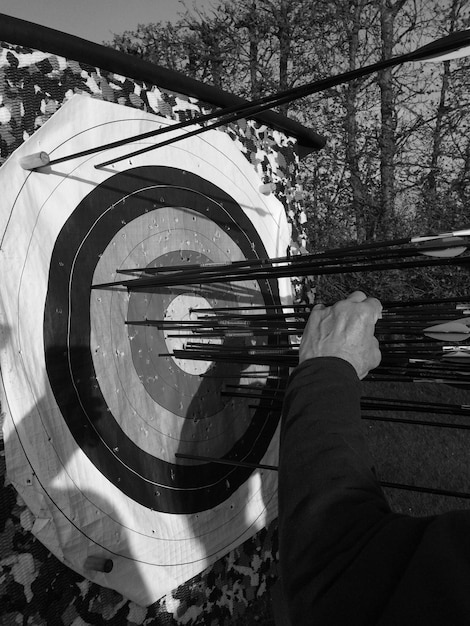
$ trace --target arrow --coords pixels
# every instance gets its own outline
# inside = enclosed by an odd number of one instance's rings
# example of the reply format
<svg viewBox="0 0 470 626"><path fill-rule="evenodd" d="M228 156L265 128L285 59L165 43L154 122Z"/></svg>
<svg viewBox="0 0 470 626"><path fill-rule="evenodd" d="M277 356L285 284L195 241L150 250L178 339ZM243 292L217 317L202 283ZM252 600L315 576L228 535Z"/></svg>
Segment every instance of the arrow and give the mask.
<svg viewBox="0 0 470 626"><path fill-rule="evenodd" d="M302 261L283 263L276 266L268 265L263 268L255 269L251 266L236 268L230 265L223 266L209 271L190 271L174 273L170 276L141 278L103 283L92 285L92 289L123 287L129 290L162 287L173 287L177 285L204 284L219 282L231 282L247 280L265 280L296 276L306 276L377 271L421 267L428 267L446 265L458 265L465 266L470 264L470 257L458 258L432 258L384 263L373 263L355 259L351 260L351 263L339 260L329 261L325 263L315 262L310 258L303 256Z"/></svg>
<svg viewBox="0 0 470 626"><path fill-rule="evenodd" d="M187 459L207 462L214 463L223 464L231 466L247 468L252 469L261 469L272 470L277 471L279 467L270 465L246 462L242 461L219 458L209 456L195 455L176 452L174 457L181 459Z"/></svg>
<svg viewBox="0 0 470 626"><path fill-rule="evenodd" d="M406 424L417 426L422 426L442 428L465 430L470 430L470 424L456 424L447 422L424 420L420 420L405 418L384 417L380 416L362 415L362 419L370 421L375 421Z"/></svg>
<svg viewBox="0 0 470 626"><path fill-rule="evenodd" d="M394 242L377 242L349 247L339 248L316 253L292 256L288 255L276 258L248 259L227 263L188 264L175 266L122 268L115 269L117 273L126 274L144 273L150 275L160 275L164 276L180 273L185 276L210 274L212 272L227 269L253 268L284 263L301 263L318 261L322 264L338 263L346 257L359 256L363 251L368 251L367 258L372 260L384 260L396 257L413 256L422 255L440 257L448 257L459 256L467 249L467 245L460 245L464 242L464 238L452 238L445 234L442 239L438 236L433 236L434 241L425 241L416 246L394 250L387 249L398 244ZM408 240L395 240L399 242L408 243ZM379 250L389 250L383 253Z"/></svg>
<svg viewBox="0 0 470 626"><path fill-rule="evenodd" d="M470 406L466 405L429 402L418 401L405 399L376 397L364 396L361 400L361 407L365 410L383 410L398 411L421 412L439 414L462 415L470 417Z"/></svg>
<svg viewBox="0 0 470 626"><path fill-rule="evenodd" d="M50 166L76 158L90 155L138 141L184 129L192 125L202 125L197 130L190 133L183 133L170 140L100 164L94 167L103 167L115 162L185 138L189 136L210 130L245 117L253 117L266 110L331 88L363 77L376 72L408 62L435 60L442 60L446 58L456 58L456 55L465 55L470 37L467 31L453 33L428 44L414 51L399 56L381 60L373 64L276 93L251 101L243 101L231 106L202 115L152 131L131 136L124 137L120 140L97 146L52 160L45 154ZM218 120L214 123L205 125L213 120Z"/></svg>
<svg viewBox="0 0 470 626"><path fill-rule="evenodd" d="M303 271L303 275L323 273L334 273L343 272L342 268L324 267L344 263L362 263L362 259L350 259L346 261L343 257L352 257L367 251L368 259L377 261L397 256L401 258L406 256L427 255L437 256L437 264L446 264L467 249L461 245L463 237L470 237L470 229L448 233L411 237L379 242L375 242L333 249L313 254L260 259L249 259L226 264L215 264L178 266L173 269L148 267L144 268L123 268L116 271L123 273L144 273L157 276L151 277L97 284L91 288L103 288L120 286L129 288L143 286L170 286L178 284L192 284L202 282L212 282L236 280L242 280L255 269L263 267L265 271L261 274L262 278L276 277L275 273L280 271L282 276L296 275L299 271ZM387 254L371 252L409 243L416 244L420 246L391 251ZM375 269L369 266L351 267L343 271L366 271ZM295 273L286 272L286 265L295 267ZM392 269L394 265L390 264L383 269ZM400 264L404 267L415 266Z"/></svg>
<svg viewBox="0 0 470 626"><path fill-rule="evenodd" d="M196 460L198 461L224 464L236 467L245 467L251 469L263 469L276 471L280 470L278 466L250 463L207 456L178 453L174 453L176 458ZM439 489L406 484L402 483L379 481L379 483L382 487L393 488L432 494L459 498L470 499L470 493Z"/></svg>
<svg viewBox="0 0 470 626"><path fill-rule="evenodd" d="M192 123L199 123L218 118L218 120L192 131L167 140L155 145L146 147L123 156L109 160L94 166L98 168L107 166L124 159L128 159L151 150L209 130L214 129L244 117L252 117L264 111L325 90L333 87L403 63L433 59L437 59L444 54L466 54L467 47L470 42L470 31L463 31L453 33L414 51L400 56L382 60L373 64L334 76L325 78L318 81L266 96L254 101L221 110L193 119ZM175 130L176 125L172 129L165 130Z"/></svg>

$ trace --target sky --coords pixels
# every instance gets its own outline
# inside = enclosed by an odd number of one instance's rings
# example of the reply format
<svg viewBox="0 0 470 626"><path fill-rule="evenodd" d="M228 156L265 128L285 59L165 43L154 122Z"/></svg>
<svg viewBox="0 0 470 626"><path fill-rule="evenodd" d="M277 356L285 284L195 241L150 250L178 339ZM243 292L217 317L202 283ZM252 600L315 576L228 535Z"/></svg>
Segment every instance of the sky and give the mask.
<svg viewBox="0 0 470 626"><path fill-rule="evenodd" d="M133 30L140 23L145 23L161 21L175 21L178 17L178 13L184 12L184 7L209 10L214 0L145 0L0 0L0 13L6 14L72 34L97 43L111 40L114 33L120 33L126 30Z"/></svg>

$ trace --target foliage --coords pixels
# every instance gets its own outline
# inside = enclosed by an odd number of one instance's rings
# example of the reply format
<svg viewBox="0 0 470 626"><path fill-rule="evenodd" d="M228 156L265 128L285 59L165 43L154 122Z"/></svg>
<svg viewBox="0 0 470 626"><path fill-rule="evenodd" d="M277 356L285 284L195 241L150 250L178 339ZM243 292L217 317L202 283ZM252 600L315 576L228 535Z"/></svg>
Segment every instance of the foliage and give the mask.
<svg viewBox="0 0 470 626"><path fill-rule="evenodd" d="M328 142L323 150L303 160L299 176L304 189L310 249L316 250L345 244L409 235L418 229L419 234L460 229L467 225L467 209L470 193L470 117L469 62L466 58L442 63L408 63L289 104L282 112L326 134ZM254 98L369 64L412 50L446 34L470 27L470 6L466 0L327 0L217 0L210 12L185 11L178 22L143 25L115 36L110 45L249 98ZM420 282L417 272L389 274L388 287L417 294L424 286L437 295L447 281L445 273L431 272ZM318 280L323 289L331 293L350 288L357 276ZM378 278L373 288L382 294Z"/></svg>

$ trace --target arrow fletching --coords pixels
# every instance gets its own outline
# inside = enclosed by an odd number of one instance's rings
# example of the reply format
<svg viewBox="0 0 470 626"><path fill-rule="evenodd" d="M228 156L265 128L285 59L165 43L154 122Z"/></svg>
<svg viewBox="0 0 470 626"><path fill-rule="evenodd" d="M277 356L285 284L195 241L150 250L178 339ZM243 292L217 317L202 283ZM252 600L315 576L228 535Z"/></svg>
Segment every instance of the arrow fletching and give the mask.
<svg viewBox="0 0 470 626"><path fill-rule="evenodd" d="M421 243L419 253L426 256L445 258L452 258L458 256L467 250L467 248L464 244L460 246L456 244L465 241L462 237L444 237L437 241L435 240L425 241ZM428 250L425 248L431 248Z"/></svg>
<svg viewBox="0 0 470 626"><path fill-rule="evenodd" d="M444 354L442 359L449 362L457 363L466 364L470 361L470 354L467 352L456 351L452 351Z"/></svg>
<svg viewBox="0 0 470 626"><path fill-rule="evenodd" d="M428 337L441 341L464 341L470 337L470 329L463 321L459 321L455 321L447 322L429 327L423 330L423 334Z"/></svg>

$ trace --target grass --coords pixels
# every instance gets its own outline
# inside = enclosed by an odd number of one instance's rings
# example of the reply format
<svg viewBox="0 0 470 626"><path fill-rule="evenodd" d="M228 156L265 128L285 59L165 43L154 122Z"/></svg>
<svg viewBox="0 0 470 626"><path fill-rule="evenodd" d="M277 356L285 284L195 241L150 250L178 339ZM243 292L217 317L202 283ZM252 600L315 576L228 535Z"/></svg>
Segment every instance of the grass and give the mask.
<svg viewBox="0 0 470 626"><path fill-rule="evenodd" d="M403 425L364 421L367 437L378 475L381 480L470 493L470 431L411 425ZM402 383L383 383L363 382L364 395L403 398L413 400L462 404L470 404L470 391L455 388L447 385ZM419 516L431 515L457 509L470 509L470 500L444 496L417 493L394 489L386 489L386 494L393 509L398 512ZM441 416L434 416L430 414L399 413L410 418L465 423L465 417ZM391 415L391 413L374 411L374 414Z"/></svg>

